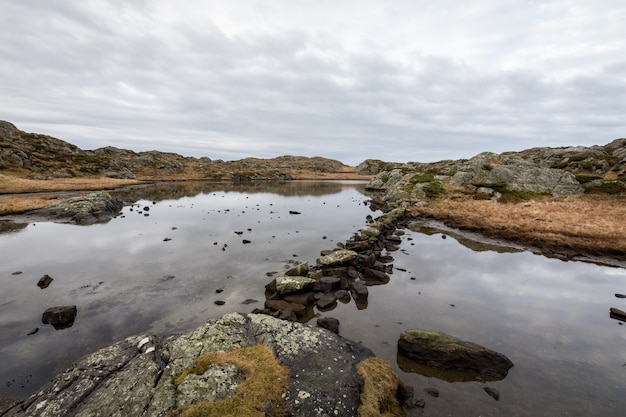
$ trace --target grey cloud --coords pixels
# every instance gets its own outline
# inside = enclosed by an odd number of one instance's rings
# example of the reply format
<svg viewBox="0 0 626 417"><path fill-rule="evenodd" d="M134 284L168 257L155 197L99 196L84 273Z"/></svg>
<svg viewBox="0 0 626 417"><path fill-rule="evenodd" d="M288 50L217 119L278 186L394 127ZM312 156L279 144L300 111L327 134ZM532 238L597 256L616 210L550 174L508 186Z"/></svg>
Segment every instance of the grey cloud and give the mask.
<svg viewBox="0 0 626 417"><path fill-rule="evenodd" d="M599 61L590 75L567 76L533 67L507 69L479 65L450 56L414 51L400 58L383 50L384 32L367 36L382 38L366 51L341 42L340 34L295 28L263 33L251 31L228 35L213 19L158 21L158 7L149 2L137 5L123 2L106 3L102 10L92 9L89 3L46 2L42 4L12 1L0 21L7 30L0 34L0 50L7 60L0 69L0 76L9 82L0 87L0 113L23 129L33 126L86 148L110 145L140 149L156 148L191 155L230 159L252 156L270 157L284 154L323 155L354 164L368 158L404 161L469 157L481 151L519 150L527 147L606 143L622 135L626 82L623 76L626 60L617 57L604 64ZM517 43L518 28L513 34L499 33L483 39L485 56L498 53L496 48Z"/></svg>

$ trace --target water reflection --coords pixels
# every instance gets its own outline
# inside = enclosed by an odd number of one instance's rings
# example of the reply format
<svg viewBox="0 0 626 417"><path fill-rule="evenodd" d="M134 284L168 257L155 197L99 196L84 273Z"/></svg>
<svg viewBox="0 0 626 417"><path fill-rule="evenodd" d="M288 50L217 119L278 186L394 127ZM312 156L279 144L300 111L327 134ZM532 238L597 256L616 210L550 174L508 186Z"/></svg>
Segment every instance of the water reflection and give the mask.
<svg viewBox="0 0 626 417"><path fill-rule="evenodd" d="M19 232L0 235L3 260L0 266L0 350L3 365L0 369L0 396L25 396L37 389L55 373L64 369L80 356L131 335L144 332L163 334L188 330L230 311L249 312L259 305L248 300L264 300L263 293L268 271L280 271L300 260L315 260L323 246L335 244L362 227L365 217L372 212L362 203L368 198L360 192L361 183L322 183L298 182L279 185L266 183L264 189L255 183L223 184L205 183L172 183L120 192L124 199L141 198L122 210L122 215L105 224L86 226L40 222L24 225ZM75 304L80 312L72 327L56 332L52 326L41 326L42 312L48 308ZM42 290L37 284L45 274L53 280ZM29 375L27 383L14 383L21 375ZM288 211L299 211L301 215L290 215ZM39 326L39 332L30 333Z"/></svg>
<svg viewBox="0 0 626 417"><path fill-rule="evenodd" d="M139 198L133 211L126 207L122 216L107 224L82 227L44 223L22 228L21 232L0 235L3 261L0 267L0 350L3 366L0 370L0 395L26 396L81 355L140 332L168 333L193 328L207 320L232 311L249 312L263 303L265 286L276 274L301 261L314 262L322 249L330 249L364 227L369 211L359 185L326 183L307 189L307 184L287 183L288 190L268 190L269 183L253 184L181 184L173 183L175 197L160 190L138 189L119 198L130 201ZM393 365L405 383L415 388L417 398L426 399L425 415L538 416L621 416L626 406L626 329L609 315L611 307L626 310L626 300L614 296L626 292L626 269L548 259L517 248L509 249L490 241L476 243L448 230L445 234L431 229L414 228L401 237L400 249L393 252L393 270L386 285L370 285L367 305L339 302L330 310L311 309L311 315L339 318L341 335L362 342ZM498 401L486 394L482 381L438 374L405 363L397 354L398 334L412 328L431 328L488 347L509 357L515 364L505 380L488 382L500 395ZM50 306L78 304L80 313L73 327L56 333L49 325L32 335L26 335L40 322L42 310ZM44 273L55 279L44 291L35 285ZM426 388L439 390L438 399L423 395ZM150 206L148 218L141 213L144 206Z"/></svg>

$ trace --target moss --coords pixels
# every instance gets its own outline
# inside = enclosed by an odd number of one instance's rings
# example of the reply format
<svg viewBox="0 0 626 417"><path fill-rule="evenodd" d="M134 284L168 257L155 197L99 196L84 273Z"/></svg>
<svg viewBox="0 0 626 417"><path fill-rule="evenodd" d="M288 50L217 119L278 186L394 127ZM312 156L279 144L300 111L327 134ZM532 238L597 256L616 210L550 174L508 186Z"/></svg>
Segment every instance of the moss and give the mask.
<svg viewBox="0 0 626 417"><path fill-rule="evenodd" d="M427 184L423 187L423 190L427 198L436 198L441 196L446 193L443 187L440 183L436 181L432 181Z"/></svg>
<svg viewBox="0 0 626 417"><path fill-rule="evenodd" d="M422 173L414 175L409 181L412 184L424 183L428 183L434 181L434 175L431 173L425 172L427 173Z"/></svg>
<svg viewBox="0 0 626 417"><path fill-rule="evenodd" d="M591 174L577 174L575 177L577 181L581 184L584 184L592 181L597 179L601 179L601 177L597 175Z"/></svg>
<svg viewBox="0 0 626 417"><path fill-rule="evenodd" d="M379 358L374 358L367 359L360 363L357 370L359 375L363 380L364 384L363 390L360 397L361 403L358 409L358 417L385 417L406 416L398 400L398 391L402 387L402 383L398 376L394 373L389 363Z"/></svg>
<svg viewBox="0 0 626 417"><path fill-rule="evenodd" d="M272 415L277 417L286 415L287 409L283 395L288 389L288 370L278 362L270 348L262 344L239 349L227 353L202 355L196 359L196 366L185 371L173 382L177 385L181 384L187 375L192 374L202 375L212 364L232 364L246 374L246 379L237 387L236 395L214 402L204 402L179 408L168 413L168 417L202 417L225 416L265 416L267 407L271 407Z"/></svg>
<svg viewBox="0 0 626 417"><path fill-rule="evenodd" d="M586 189L586 193L602 193L614 195L621 194L626 192L626 184L622 181L616 180L614 181L604 181L599 185L594 187L590 187Z"/></svg>

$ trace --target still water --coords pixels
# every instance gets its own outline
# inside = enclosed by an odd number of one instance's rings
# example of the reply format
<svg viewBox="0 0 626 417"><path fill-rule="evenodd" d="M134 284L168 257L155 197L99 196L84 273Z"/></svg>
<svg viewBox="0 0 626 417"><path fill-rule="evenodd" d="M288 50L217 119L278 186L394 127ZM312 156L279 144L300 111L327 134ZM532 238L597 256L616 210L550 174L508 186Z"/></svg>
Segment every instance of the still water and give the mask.
<svg viewBox="0 0 626 417"><path fill-rule="evenodd" d="M230 311L249 312L264 305L264 285L272 279L270 275L303 261L314 263L321 249L331 249L366 225L366 216L380 214L369 209L362 182L292 182L284 184L256 184L174 183L119 192L117 198L136 203L123 209L123 215L105 224L82 226L37 222L13 232L0 234L0 396L24 397L39 389L53 374L64 369L77 358L130 335L145 332L164 334L189 330ZM535 255L525 251L478 244L417 223L404 232L401 249L392 253L395 269L388 284L370 287L369 302L366 309L357 309L353 301L319 315L339 318L341 335L361 342L394 365L401 378L415 389L415 397L426 401L420 415L487 416L623 416L626 404L626 331L619 321L609 318L609 307L626 308L626 299L615 298L615 293L626 293L626 270L578 262L566 262ZM398 361L396 347L399 334L410 327L438 330L488 347L508 356L515 365L504 380L495 382L452 382L415 373ZM47 307L77 304L78 313L74 326L60 331L41 323L41 315ZM47 289L37 287L38 279L47 274L55 279ZM498 402L484 392L485 387L495 388L500 394ZM424 393L427 387L439 390L438 398Z"/></svg>

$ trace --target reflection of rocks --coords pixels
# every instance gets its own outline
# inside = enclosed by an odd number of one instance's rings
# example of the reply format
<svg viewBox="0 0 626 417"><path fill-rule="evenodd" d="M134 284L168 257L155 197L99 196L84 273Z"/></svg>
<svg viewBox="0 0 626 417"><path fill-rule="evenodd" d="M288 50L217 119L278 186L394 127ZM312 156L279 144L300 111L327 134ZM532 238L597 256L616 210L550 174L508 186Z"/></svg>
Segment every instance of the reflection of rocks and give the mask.
<svg viewBox="0 0 626 417"><path fill-rule="evenodd" d="M65 329L70 327L74 324L75 318L77 314L77 306L60 306L56 307L49 308L43 313L42 318L42 322L45 324L51 324L54 328L58 330Z"/></svg>
<svg viewBox="0 0 626 417"><path fill-rule="evenodd" d="M244 315L233 313L211 321L192 332L163 340L147 335L133 336L78 360L73 366L57 376L39 392L9 410L4 416L8 417L36 415L42 417L66 415L88 415L163 416L185 404L207 401L193 392L219 391L215 401L222 397L231 397L238 388L243 389L241 369L231 366L213 365L203 372L180 378L187 371L194 367L198 357L222 352L226 355L263 344L267 345L279 364L287 368L289 379L284 398L291 416L327 415L340 416L356 416L364 383L357 373L357 368L373 355L371 351L326 330L295 323L289 323L262 315ZM257 373L249 373L246 378L257 378ZM207 407L217 403L208 402Z"/></svg>
<svg viewBox="0 0 626 417"><path fill-rule="evenodd" d="M0 220L0 234L5 233L15 232L23 229L27 227L29 223L22 223L14 222L10 220Z"/></svg>
<svg viewBox="0 0 626 417"><path fill-rule="evenodd" d="M123 207L123 203L115 199L107 192L94 192L83 196L73 197L63 201L49 205L42 209L32 211L26 214L32 216L47 218L54 220L78 224L81 225L86 225L108 221L117 215Z"/></svg>
<svg viewBox="0 0 626 417"><path fill-rule="evenodd" d="M450 380L471 380L479 378L485 380L497 380L505 378L513 364L506 356L480 345L459 339L441 332L416 329L412 329L401 333L398 343L398 355L437 370L453 371L441 379ZM459 374L468 373L467 379L463 379ZM434 370L430 376L438 376Z"/></svg>

